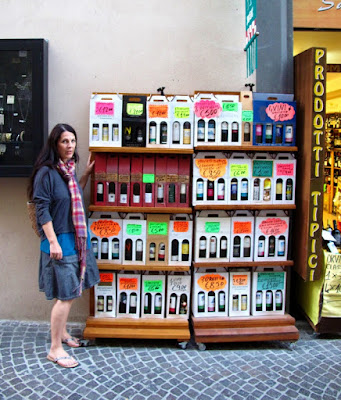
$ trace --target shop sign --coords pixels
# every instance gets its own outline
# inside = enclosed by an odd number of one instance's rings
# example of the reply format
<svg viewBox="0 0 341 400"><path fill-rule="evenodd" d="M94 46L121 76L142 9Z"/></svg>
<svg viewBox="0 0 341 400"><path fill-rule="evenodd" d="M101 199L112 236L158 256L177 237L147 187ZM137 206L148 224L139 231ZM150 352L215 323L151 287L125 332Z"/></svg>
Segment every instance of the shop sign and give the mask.
<svg viewBox="0 0 341 400"><path fill-rule="evenodd" d="M299 0L293 1L293 24L294 28L317 28L340 29L341 15L341 1L319 0Z"/></svg>
<svg viewBox="0 0 341 400"><path fill-rule="evenodd" d="M323 173L324 151L324 125L325 109L326 73L325 69L326 63L326 49L315 48L314 63L313 95L312 132L311 183L310 187L309 212L309 229L308 252L308 269L309 271L308 280L311 281L315 280L315 274L316 268L321 261L322 257L321 239L322 233L323 193Z"/></svg>

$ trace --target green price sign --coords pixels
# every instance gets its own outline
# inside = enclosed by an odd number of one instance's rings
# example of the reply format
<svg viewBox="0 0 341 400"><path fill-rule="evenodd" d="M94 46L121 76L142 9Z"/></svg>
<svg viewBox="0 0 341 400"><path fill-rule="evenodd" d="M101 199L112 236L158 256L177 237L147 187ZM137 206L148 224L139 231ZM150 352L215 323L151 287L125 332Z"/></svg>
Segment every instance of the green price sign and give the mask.
<svg viewBox="0 0 341 400"><path fill-rule="evenodd" d="M227 102L223 102L222 104L222 108L223 112L227 111L228 112L237 112L238 110L238 103Z"/></svg>
<svg viewBox="0 0 341 400"><path fill-rule="evenodd" d="M259 272L258 274L257 285L257 290L284 290L285 277L285 273L283 272Z"/></svg>
<svg viewBox="0 0 341 400"><path fill-rule="evenodd" d="M143 183L154 183L155 181L155 174L143 174Z"/></svg>
<svg viewBox="0 0 341 400"><path fill-rule="evenodd" d="M137 103L127 103L127 114L133 116L139 116L143 114L143 104Z"/></svg>
<svg viewBox="0 0 341 400"><path fill-rule="evenodd" d="M243 111L242 112L242 121L245 122L253 122L253 111L249 110L245 110Z"/></svg>
<svg viewBox="0 0 341 400"><path fill-rule="evenodd" d="M168 223L166 222L149 222L148 225L148 235L167 235L168 231Z"/></svg>
<svg viewBox="0 0 341 400"><path fill-rule="evenodd" d="M208 233L219 233L220 231L220 222L205 222L205 232Z"/></svg>
<svg viewBox="0 0 341 400"><path fill-rule="evenodd" d="M254 160L253 163L253 171L252 173L253 177L272 177L273 173L273 161L269 160Z"/></svg>
<svg viewBox="0 0 341 400"><path fill-rule="evenodd" d="M188 107L175 107L174 110L174 114L175 118L179 119L184 118L189 118L190 116L190 108Z"/></svg>
<svg viewBox="0 0 341 400"><path fill-rule="evenodd" d="M230 164L230 176L233 177L249 177L249 165L247 164ZM231 162L233 162L232 160Z"/></svg>
<svg viewBox="0 0 341 400"><path fill-rule="evenodd" d="M163 281L161 280L150 280L148 281L144 281L144 292L162 292L163 288Z"/></svg>
<svg viewBox="0 0 341 400"><path fill-rule="evenodd" d="M138 235L138 236L142 234L142 225L138 224L127 224L126 231L127 234L130 235Z"/></svg>

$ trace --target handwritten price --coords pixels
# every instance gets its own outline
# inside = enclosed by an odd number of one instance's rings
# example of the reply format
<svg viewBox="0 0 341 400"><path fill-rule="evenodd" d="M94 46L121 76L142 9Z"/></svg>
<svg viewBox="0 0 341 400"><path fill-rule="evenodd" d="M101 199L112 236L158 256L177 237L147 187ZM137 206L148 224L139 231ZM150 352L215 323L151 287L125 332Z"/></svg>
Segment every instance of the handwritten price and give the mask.
<svg viewBox="0 0 341 400"><path fill-rule="evenodd" d="M207 118L207 119L214 118L218 117L221 113L222 112L222 108L220 104L212 100L202 100L200 101L195 103L194 106L194 110L195 114L197 117L202 119Z"/></svg>
<svg viewBox="0 0 341 400"><path fill-rule="evenodd" d="M117 222L109 220L98 220L100 221L95 221L91 224L90 228L93 233L98 237L106 237L117 236L119 233L121 229L120 225Z"/></svg>
<svg viewBox="0 0 341 400"><path fill-rule="evenodd" d="M138 283L137 278L120 278L119 283L119 288L121 291L124 290L137 290L138 288Z"/></svg>
<svg viewBox="0 0 341 400"><path fill-rule="evenodd" d="M114 103L101 102L97 102L95 105L95 115L114 115Z"/></svg>
<svg viewBox="0 0 341 400"><path fill-rule="evenodd" d="M217 274L207 274L203 276L201 276L198 280L198 284L203 290L210 291L214 291L225 288L227 281L225 277L221 275Z"/></svg>

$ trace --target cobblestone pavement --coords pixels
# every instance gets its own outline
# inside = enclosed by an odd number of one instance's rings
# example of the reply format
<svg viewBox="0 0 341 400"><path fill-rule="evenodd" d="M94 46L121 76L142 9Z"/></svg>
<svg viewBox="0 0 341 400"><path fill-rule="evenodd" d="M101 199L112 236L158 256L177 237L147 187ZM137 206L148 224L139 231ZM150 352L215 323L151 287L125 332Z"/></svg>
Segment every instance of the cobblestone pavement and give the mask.
<svg viewBox="0 0 341 400"><path fill-rule="evenodd" d="M108 399L127 400L176 400L199 400L304 399L321 399L332 400L341 399L341 335L316 335L306 321L296 321L300 332L300 339L294 346L284 342L241 343L230 344L224 343L207 345L206 351L200 351L194 343L190 342L185 350L179 348L174 341L155 341L101 339L91 346L68 350L81 363L76 369L63 369L45 359L49 345L49 325L45 323L0 320L0 399L65 400L104 400ZM80 336L84 327L82 324L69 324L68 328L72 334Z"/></svg>

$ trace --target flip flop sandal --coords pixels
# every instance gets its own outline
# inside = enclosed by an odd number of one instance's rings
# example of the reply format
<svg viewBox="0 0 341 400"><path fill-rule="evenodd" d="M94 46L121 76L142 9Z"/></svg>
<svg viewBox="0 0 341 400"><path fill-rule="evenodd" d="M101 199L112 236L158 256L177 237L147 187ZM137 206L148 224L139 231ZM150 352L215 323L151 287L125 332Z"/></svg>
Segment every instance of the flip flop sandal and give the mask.
<svg viewBox="0 0 341 400"><path fill-rule="evenodd" d="M62 344L63 343L69 346L69 347L76 348L81 347L81 344L78 338L72 337L65 339L62 340ZM77 344L78 345L72 345L71 342L73 342Z"/></svg>
<svg viewBox="0 0 341 400"><path fill-rule="evenodd" d="M70 356L66 356L54 358L50 356L47 356L47 359L52 362L55 363L64 368L73 368L78 366L79 364L75 359L74 362L76 363L69 365L65 365L59 361L64 360L71 360L74 358Z"/></svg>

